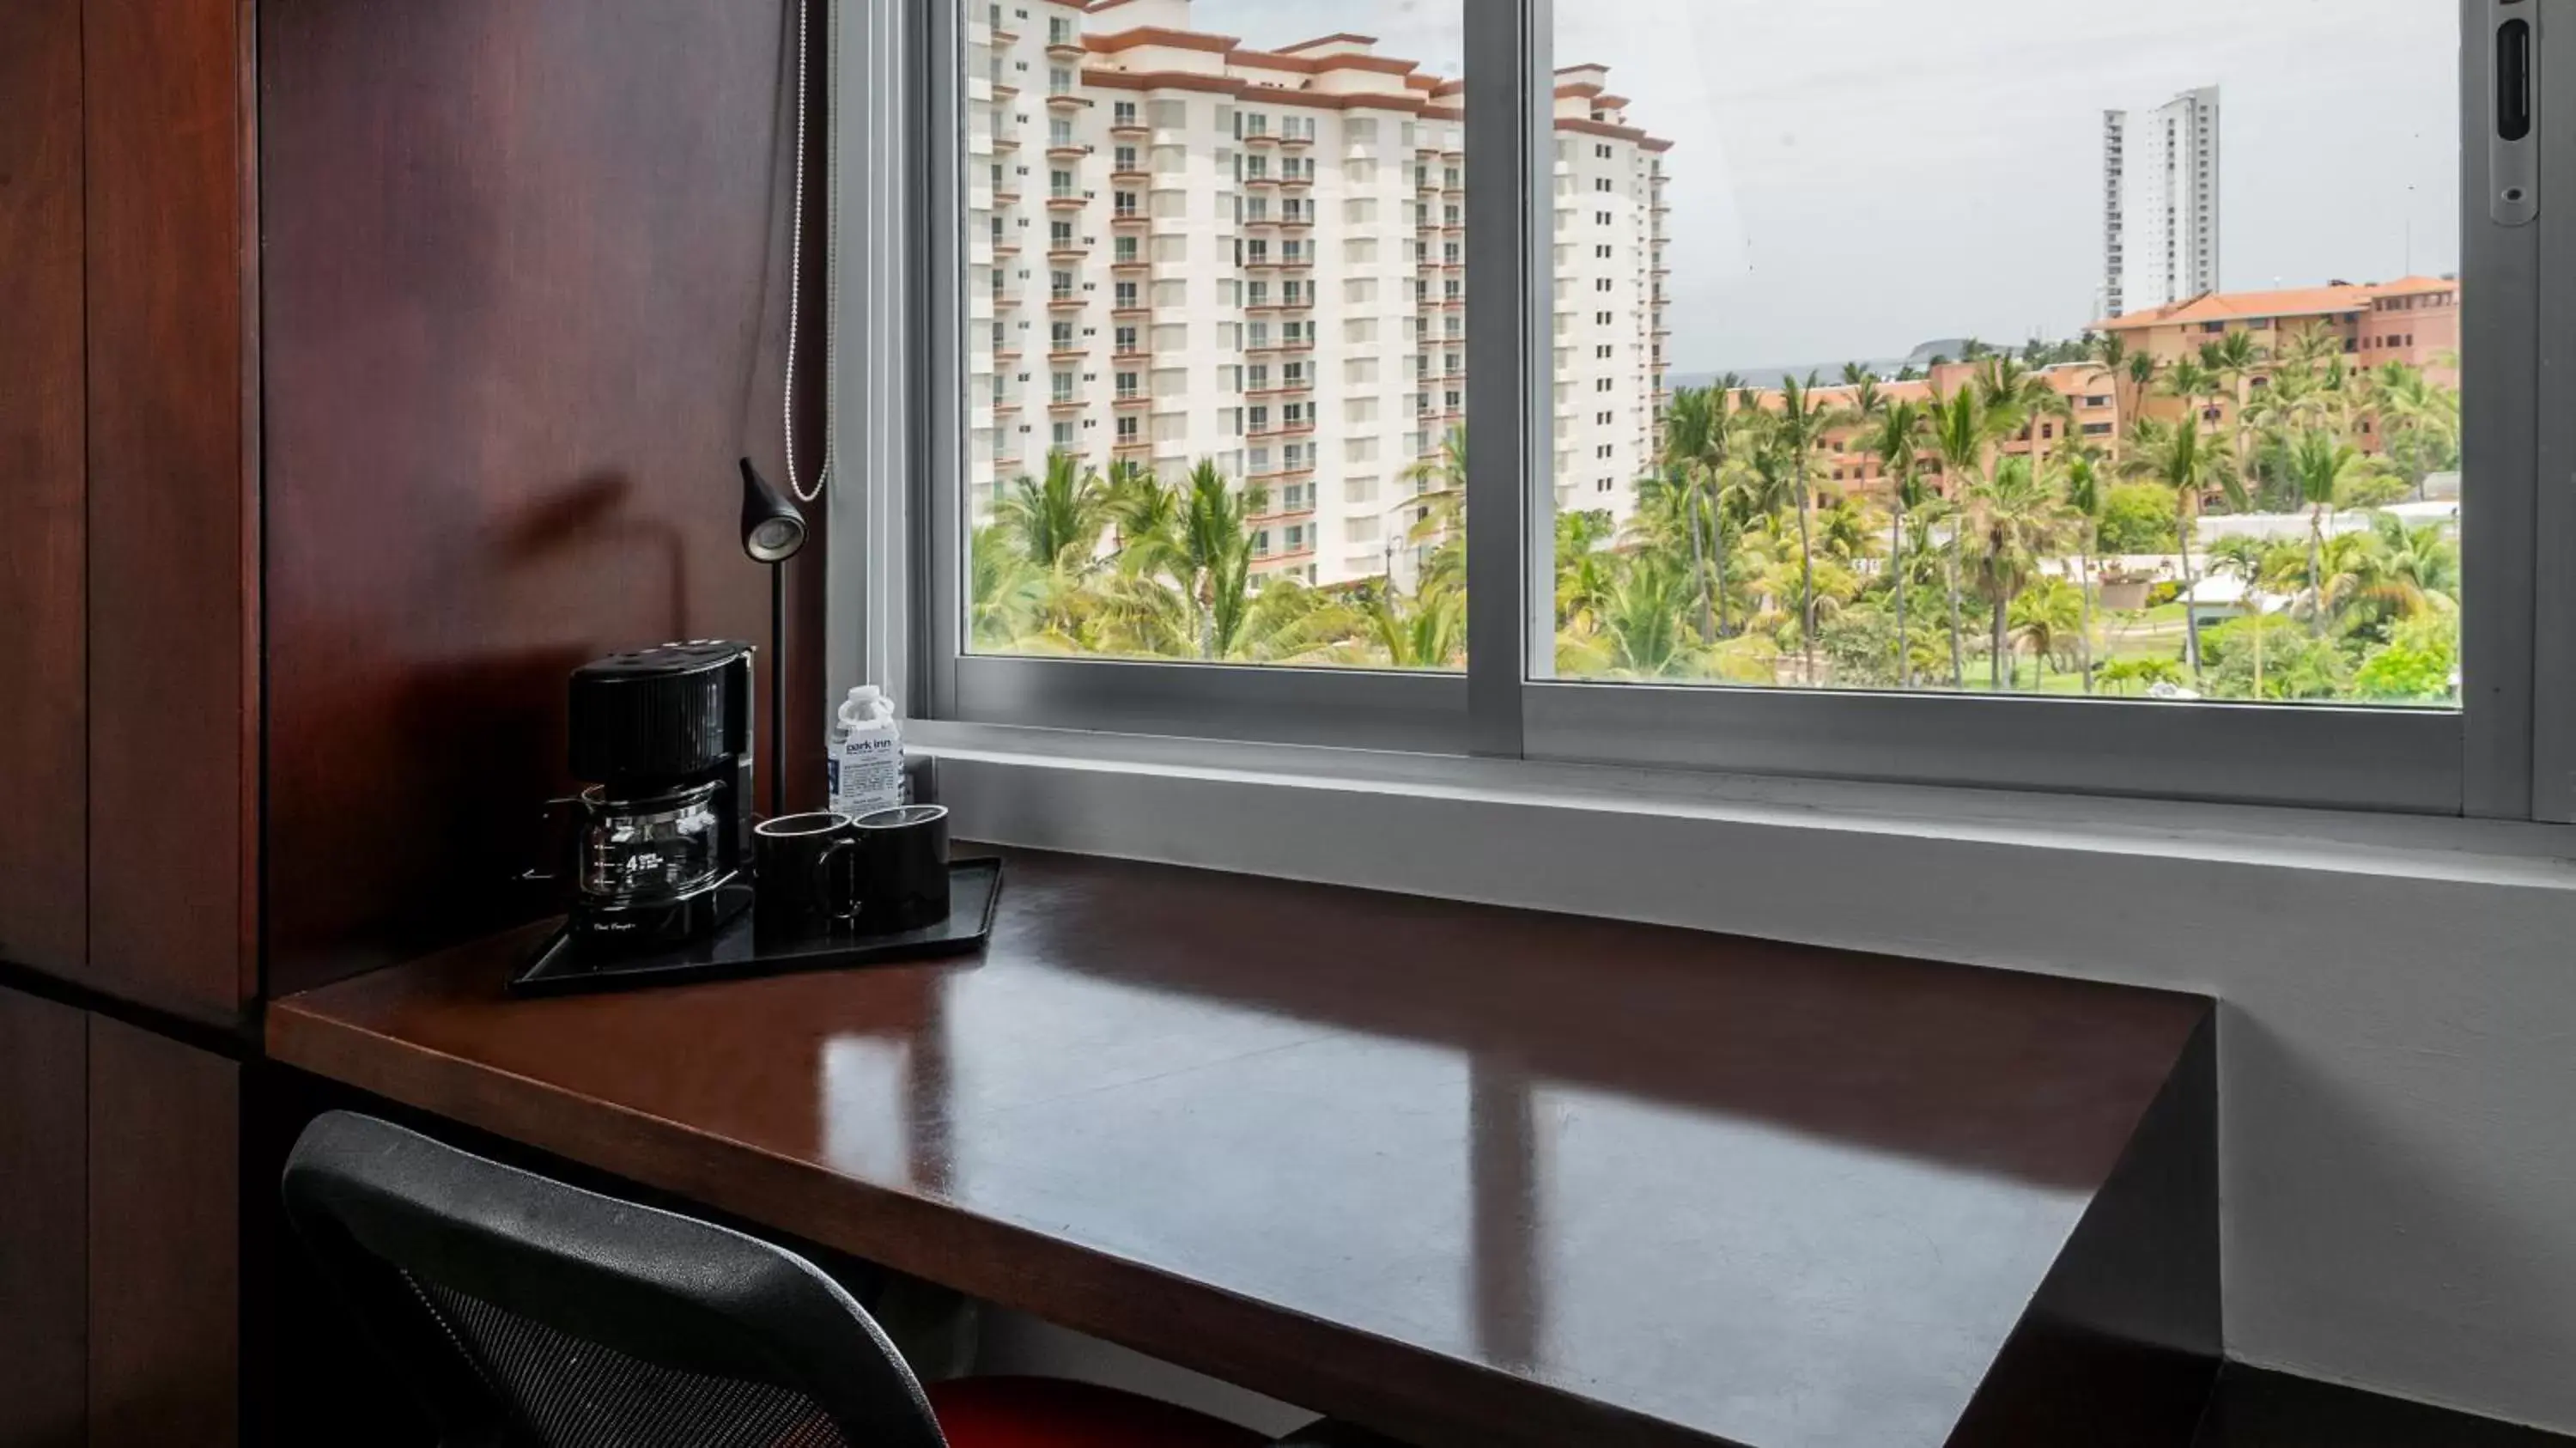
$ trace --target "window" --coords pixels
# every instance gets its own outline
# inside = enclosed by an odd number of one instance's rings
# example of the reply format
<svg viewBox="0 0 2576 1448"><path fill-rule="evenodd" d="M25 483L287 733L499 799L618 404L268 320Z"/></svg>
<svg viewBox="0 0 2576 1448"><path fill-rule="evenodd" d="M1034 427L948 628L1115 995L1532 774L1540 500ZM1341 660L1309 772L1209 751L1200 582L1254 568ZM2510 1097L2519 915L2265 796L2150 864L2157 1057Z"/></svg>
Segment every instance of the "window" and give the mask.
<svg viewBox="0 0 2576 1448"><path fill-rule="evenodd" d="M2487 146L2439 144L2485 101L2481 67L2456 67L2458 9L2427 6L2332 30L2221 0L2183 0L2182 43L2302 54L2300 67L2186 66L2226 78L2239 116L2293 117L2200 152L2214 95L2176 109L2169 147L2131 146L2121 178L2068 173L2047 140L2096 128L2102 103L2152 114L2173 94L2138 94L2117 18L2070 12L2043 37L1975 22L1978 0L1890 8L1857 37L1814 8L1769 12L1692 69L1674 64L1658 0L1555 6L1553 37L1463 25L1465 3L1380 4L1392 33L1415 37L1428 8L1453 43L1379 48L1436 89L1464 57L1457 113L1323 119L1257 85L1166 130L1120 137L1139 105L1075 71L1063 77L1111 126L1109 168L1132 168L1141 144L1178 149L1187 181L1136 189L1202 197L1191 225L1111 227L1135 193L1048 223L1050 297L1069 278L1074 316L1047 319L1097 423L1065 433L990 425L958 443L933 549L951 594L933 616L934 708L1004 719L1051 696L994 682L1087 667L1064 649L1175 664L1326 665L1302 699L1415 699L1508 754L2503 814L2576 813L2576 761L2545 771L2488 747L2543 734L2554 759L2576 727L2538 728L2532 709L2576 706L2576 668L2560 679L2526 556L2576 541L2536 535L2527 314L2463 328L2460 301L2576 286L2576 267L2538 265L2548 235L2494 221ZM1369 589L1407 609L1477 611L1476 656L1446 641L1423 658L1351 635L1319 649L1113 635L1110 608L1043 621L1019 593L968 599L961 562L1017 542L1029 567L1117 571L1117 530L1042 528L1015 503L1019 479L1109 477L1123 401L1144 372L1185 379L1153 407L1154 465L1167 480L1203 458L1232 468L1249 572L1264 588ZM1546 149L1520 187L1463 185L1477 139L1545 125L1545 93L1499 80L1576 59L1604 66L1622 107L1564 106L1554 152L1593 209L1556 213ZM2113 222L2031 203L2030 181L2093 202L2155 166L2182 183ZM2304 169L2341 178L2332 214L2248 199L2256 178ZM1326 364L1229 412L1218 359L1280 370L1317 346ZM1856 227L1853 196L1873 215L2020 217L2001 241L1943 227ZM1807 121L1849 107L1946 119L1835 138ZM1294 737L1352 739L1409 712L1368 703ZM1227 14L1248 50L1298 42L1293 18ZM1452 525L1472 489L1504 534L1480 555ZM979 185L941 193L980 241L997 216ZM1110 314L1194 277L1146 335ZM1708 284L1743 270L1741 216L1763 216L1758 286ZM961 357L952 399L990 396L1006 368ZM1963 341L2000 315L2036 325L1993 347ZM2014 81L2042 59L2081 83L2037 91ZM1405 501L1392 515L1360 508L1359 473ZM1322 250L1321 278L1284 271L1289 240ZM1311 530L1264 513L1306 485ZM1424 667L1483 679L1467 724L1453 686ZM1164 237L1225 238L1164 269ZM2412 235L2414 277L2382 254L2389 234ZM1056 658L1001 658L1042 634ZM1800 76L1801 88L1742 87L1745 76ZM2003 137L1972 163L1957 136ZM2221 201L2268 219L2221 225ZM1079 198L1083 166L1047 173ZM1101 276L1145 254L1151 274Z"/></svg>

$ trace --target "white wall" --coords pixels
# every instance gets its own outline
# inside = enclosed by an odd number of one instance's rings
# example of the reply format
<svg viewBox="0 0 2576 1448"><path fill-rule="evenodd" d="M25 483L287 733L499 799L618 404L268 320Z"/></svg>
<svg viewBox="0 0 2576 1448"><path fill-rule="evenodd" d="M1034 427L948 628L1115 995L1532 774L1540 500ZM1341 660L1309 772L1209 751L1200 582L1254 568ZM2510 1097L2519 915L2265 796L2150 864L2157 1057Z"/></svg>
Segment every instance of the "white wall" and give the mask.
<svg viewBox="0 0 2576 1448"><path fill-rule="evenodd" d="M2067 823L2073 805L2018 812L1991 795L1956 794L1981 816L1963 828L1925 821L1938 792L1882 791L1905 809L1872 813L1869 790L1756 785L1663 807L1632 774L1578 770L1528 771L1545 789L1517 791L1363 774L1334 782L1256 771L1040 758L980 746L960 730L941 764L961 836L1523 905L2205 992L2220 998L2227 1323L2231 1354L2250 1362L2561 1430L2576 1430L2576 875L2547 834L2428 822L2422 828L2290 813L2084 803L2108 818L2099 828Z"/></svg>

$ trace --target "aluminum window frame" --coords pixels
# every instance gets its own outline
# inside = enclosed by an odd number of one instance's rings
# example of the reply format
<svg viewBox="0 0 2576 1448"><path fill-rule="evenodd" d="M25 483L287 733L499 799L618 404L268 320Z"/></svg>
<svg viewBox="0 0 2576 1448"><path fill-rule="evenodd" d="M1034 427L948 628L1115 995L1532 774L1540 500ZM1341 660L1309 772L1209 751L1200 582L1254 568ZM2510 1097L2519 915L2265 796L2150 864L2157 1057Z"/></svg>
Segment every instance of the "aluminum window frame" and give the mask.
<svg viewBox="0 0 2576 1448"><path fill-rule="evenodd" d="M907 677L917 715L968 722L1765 774L2542 820L2576 821L2576 737L2549 722L2576 718L2576 659L2551 645L2576 619L2576 491L2538 486L2540 477L2576 479L2576 407L2542 408L2542 383L2576 370L2576 265L2544 269L2543 256L2576 258L2576 217L2542 202L2536 223L2508 227L2490 216L2491 28L2507 16L2540 20L2539 75L2576 72L2575 0L2462 0L2463 454L2477 460L2478 496L2462 515L2464 700L2459 711L1663 685L1554 679L1551 456L1553 0L1475 0L1466 30L1469 511L1483 547L1469 547L1469 637L1505 642L1472 650L1464 675L981 655L965 651L963 495L967 237L964 91L969 19L955 0L904 0L898 20L854 28L845 75L901 96L900 109L835 107L844 128L842 195L869 198L865 220L836 208L837 225L899 260L862 268L879 296L869 342L902 349L902 365L854 385L864 360L844 363L841 456L870 462L834 490L867 506L868 527L833 529L837 601L865 594L867 622L835 629L834 678ZM2576 198L2576 156L2540 86L2543 191ZM900 308L910 345L893 340L882 318ZM889 427L908 445L852 448Z"/></svg>

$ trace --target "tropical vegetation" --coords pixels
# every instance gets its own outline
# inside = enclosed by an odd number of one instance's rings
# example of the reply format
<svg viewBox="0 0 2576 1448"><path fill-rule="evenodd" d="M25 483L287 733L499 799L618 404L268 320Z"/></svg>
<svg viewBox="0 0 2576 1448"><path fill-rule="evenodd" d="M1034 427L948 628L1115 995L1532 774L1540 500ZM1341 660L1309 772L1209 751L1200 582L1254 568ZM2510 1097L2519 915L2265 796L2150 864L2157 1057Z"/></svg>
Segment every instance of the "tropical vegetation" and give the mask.
<svg viewBox="0 0 2576 1448"><path fill-rule="evenodd" d="M2167 362L2129 351L2116 337L2033 344L2018 355L1970 345L1974 369L1945 389L1903 385L1853 366L1834 384L1812 375L1759 389L1732 375L1670 396L1655 468L1637 482L1633 513L1560 512L1555 527L1556 660L1562 674L1625 681L2439 704L2457 697L2460 560L2455 528L2387 511L2459 465L2459 393L2406 364L2356 369L2330 337L2287 335L2276 353L2240 330ZM978 649L1230 663L1455 670L1466 660L1466 437L1457 428L1403 477L1378 576L1317 587L1260 571L1272 490L1203 462L1176 480L1121 461L1100 472L1064 455L1009 485L971 541L971 634ZM2103 437L2082 436L2047 366L2083 368L2081 392L2109 396L2117 421ZM2250 512L2301 520L2248 533L2211 520Z"/></svg>

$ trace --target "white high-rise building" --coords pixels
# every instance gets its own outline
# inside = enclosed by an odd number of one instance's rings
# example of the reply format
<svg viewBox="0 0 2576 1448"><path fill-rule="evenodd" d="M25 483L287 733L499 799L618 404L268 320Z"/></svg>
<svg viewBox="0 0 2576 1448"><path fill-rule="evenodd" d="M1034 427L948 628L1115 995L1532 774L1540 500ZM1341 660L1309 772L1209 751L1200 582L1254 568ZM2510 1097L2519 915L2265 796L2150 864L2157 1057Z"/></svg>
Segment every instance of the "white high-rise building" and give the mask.
<svg viewBox="0 0 2576 1448"><path fill-rule="evenodd" d="M1125 460L1176 480L1202 459L1264 491L1267 506L1252 522L1256 573L1328 583L1391 573L1410 581L1418 493L1436 485L1404 476L1465 419L1464 84L1379 53L1370 38L1339 33L1268 52L1192 28L1189 0L968 0L969 489L978 516L1019 476L1042 474L1053 451L1100 469ZM1562 77L1558 93L1558 497L1564 505L1626 513L1653 450L1662 368L1662 143L1629 126L1596 68Z"/></svg>
<svg viewBox="0 0 2576 1448"><path fill-rule="evenodd" d="M2221 288L2221 109L2219 88L2211 86L2188 91L2141 117L2119 110L2104 113L2105 284L2101 304L2103 315L2115 317L2179 302Z"/></svg>

